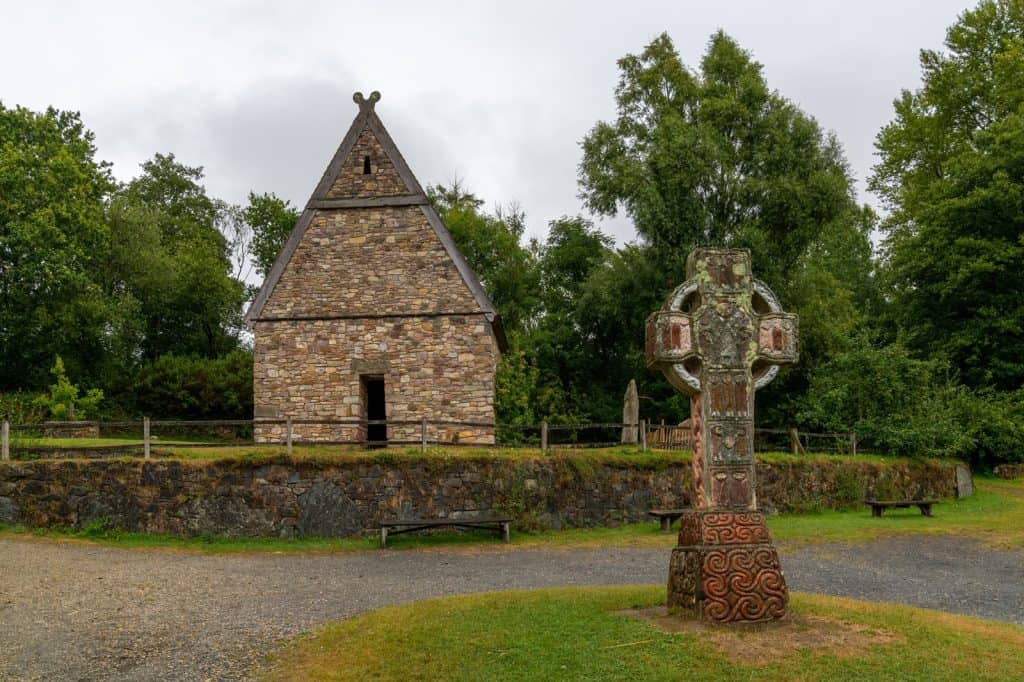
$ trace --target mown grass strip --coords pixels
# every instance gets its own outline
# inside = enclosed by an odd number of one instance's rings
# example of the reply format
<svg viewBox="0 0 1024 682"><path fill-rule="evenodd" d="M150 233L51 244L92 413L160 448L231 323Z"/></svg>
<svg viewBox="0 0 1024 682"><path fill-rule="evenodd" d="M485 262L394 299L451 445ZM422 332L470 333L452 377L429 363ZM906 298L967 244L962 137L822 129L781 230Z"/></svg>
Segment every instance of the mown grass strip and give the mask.
<svg viewBox="0 0 1024 682"><path fill-rule="evenodd" d="M715 644L722 639L722 629L666 632L643 620L623 616L619 610L656 606L664 601L664 586L619 586L479 594L420 602L404 606L386 608L318 629L275 654L268 679L277 682L296 680L674 680L691 678L711 681L754 680L995 680L1024 679L1024 628L914 608L813 595L793 594L791 611L799 617L851 624L867 635L865 639L884 642L853 648L828 644L814 649L797 646L784 656L757 660L739 659ZM751 633L735 635L740 649ZM771 630L759 636L771 643Z"/></svg>

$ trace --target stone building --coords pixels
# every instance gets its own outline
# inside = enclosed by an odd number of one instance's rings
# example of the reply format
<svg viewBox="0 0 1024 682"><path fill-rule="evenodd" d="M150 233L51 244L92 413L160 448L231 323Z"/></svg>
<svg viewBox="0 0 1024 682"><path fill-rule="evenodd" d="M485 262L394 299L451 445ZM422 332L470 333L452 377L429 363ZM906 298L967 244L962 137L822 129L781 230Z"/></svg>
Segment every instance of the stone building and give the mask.
<svg viewBox="0 0 1024 682"><path fill-rule="evenodd" d="M254 334L255 438L262 442L282 439L285 419L292 419L295 440L419 442L421 419L454 424L430 425L431 440L493 443L494 402L496 365L505 344L500 317L374 110L379 92L353 95L360 109L245 317ZM356 423L387 418L388 427ZM348 423L301 423L322 420Z"/></svg>

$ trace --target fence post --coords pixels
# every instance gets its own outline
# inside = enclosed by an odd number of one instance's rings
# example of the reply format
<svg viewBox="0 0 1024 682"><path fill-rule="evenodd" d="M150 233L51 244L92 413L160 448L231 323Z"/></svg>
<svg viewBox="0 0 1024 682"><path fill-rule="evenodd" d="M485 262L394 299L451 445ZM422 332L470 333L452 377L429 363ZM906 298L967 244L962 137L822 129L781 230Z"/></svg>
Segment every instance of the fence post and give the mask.
<svg viewBox="0 0 1024 682"><path fill-rule="evenodd" d="M421 453L425 453L427 448L427 418L424 416L421 421Z"/></svg>
<svg viewBox="0 0 1024 682"><path fill-rule="evenodd" d="M850 432L850 446L852 455L857 455L857 443L856 436L855 432Z"/></svg>
<svg viewBox="0 0 1024 682"><path fill-rule="evenodd" d="M151 432L150 417L143 417L144 445L144 458L148 460L151 456Z"/></svg>
<svg viewBox="0 0 1024 682"><path fill-rule="evenodd" d="M798 430L793 426L789 431L792 453L795 454L800 454L803 449L801 444L799 438Z"/></svg>
<svg viewBox="0 0 1024 682"><path fill-rule="evenodd" d="M286 418L286 453L288 456L292 456L293 433L292 422L292 418Z"/></svg>
<svg viewBox="0 0 1024 682"><path fill-rule="evenodd" d="M541 445L542 453L546 454L548 449L548 425L546 421L543 421L541 427Z"/></svg>
<svg viewBox="0 0 1024 682"><path fill-rule="evenodd" d="M641 451L646 453L647 447L647 435L646 420L641 418L640 423L640 435Z"/></svg>
<svg viewBox="0 0 1024 682"><path fill-rule="evenodd" d="M4 420L0 429L0 459L5 460L10 460L10 425L8 421Z"/></svg>

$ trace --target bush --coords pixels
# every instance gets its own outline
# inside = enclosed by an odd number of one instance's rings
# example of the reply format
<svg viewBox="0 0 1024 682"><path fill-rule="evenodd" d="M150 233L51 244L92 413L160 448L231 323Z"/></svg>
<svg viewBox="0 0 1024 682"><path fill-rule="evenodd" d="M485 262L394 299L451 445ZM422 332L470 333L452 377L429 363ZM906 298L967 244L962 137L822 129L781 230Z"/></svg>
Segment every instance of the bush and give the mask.
<svg viewBox="0 0 1024 682"><path fill-rule="evenodd" d="M961 388L951 400L953 414L961 434L956 447L948 453L952 456L967 460L977 467L988 469L1002 462L1024 462L1024 390L1008 393L1002 393L990 390L974 392Z"/></svg>
<svg viewBox="0 0 1024 682"><path fill-rule="evenodd" d="M80 388L76 385L72 384L67 375L62 358L58 355L55 359L55 363L51 370L55 383L50 386L49 394L42 394L36 398L35 405L57 421L83 419L97 409L104 396L103 390L94 388L88 390L84 396L79 396Z"/></svg>
<svg viewBox="0 0 1024 682"><path fill-rule="evenodd" d="M975 392L951 380L946 366L938 361L913 359L899 343L877 348L864 341L853 345L853 349L838 355L815 371L799 418L803 426L838 432L854 431L866 447L898 456L956 457L968 461L976 468L987 469L1001 462L1021 461L1024 457L1024 393Z"/></svg>
<svg viewBox="0 0 1024 682"><path fill-rule="evenodd" d="M38 404L40 395L20 392L0 394L0 419L8 421L13 424L30 424L42 422L47 416L46 410Z"/></svg>
<svg viewBox="0 0 1024 682"><path fill-rule="evenodd" d="M156 418L196 419L251 419L253 412L253 380L251 351L235 350L224 356L214 359L166 355L143 367L138 373L128 392L128 401L133 411Z"/></svg>

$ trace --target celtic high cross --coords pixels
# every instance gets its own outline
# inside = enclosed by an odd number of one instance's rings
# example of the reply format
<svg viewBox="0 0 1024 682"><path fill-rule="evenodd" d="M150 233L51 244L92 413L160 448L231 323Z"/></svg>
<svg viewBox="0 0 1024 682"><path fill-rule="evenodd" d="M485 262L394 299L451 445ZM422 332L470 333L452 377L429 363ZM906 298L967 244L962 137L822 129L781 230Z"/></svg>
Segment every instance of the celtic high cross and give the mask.
<svg viewBox="0 0 1024 682"><path fill-rule="evenodd" d="M737 249L697 249L687 259L687 280L670 295L662 309L647 318L646 353L648 367L661 369L672 385L691 396L691 435L693 451L692 510L682 517L678 548L674 549L669 576L669 606L674 610L695 610L703 619L721 622L768 620L784 616L788 597L776 550L771 543L762 514L757 511L753 439L754 392L774 379L780 365L795 363L798 357L798 321L795 315L783 312L774 294L752 275L749 251Z"/></svg>

